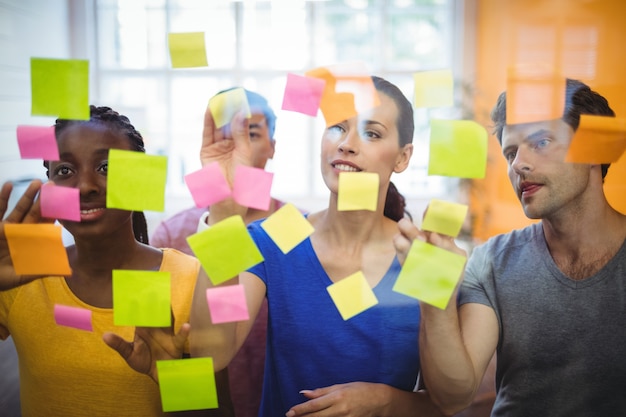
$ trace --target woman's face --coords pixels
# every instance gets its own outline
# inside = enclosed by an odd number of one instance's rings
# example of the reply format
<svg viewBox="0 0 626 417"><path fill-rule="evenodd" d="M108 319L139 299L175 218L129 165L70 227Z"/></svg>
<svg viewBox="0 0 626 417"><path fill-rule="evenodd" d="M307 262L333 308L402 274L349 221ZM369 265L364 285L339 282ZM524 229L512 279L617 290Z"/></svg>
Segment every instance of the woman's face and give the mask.
<svg viewBox="0 0 626 417"><path fill-rule="evenodd" d="M48 176L56 185L77 188L80 196L80 222L66 221L61 221L64 227L77 239L84 237L101 237L118 229L131 220L131 213L127 211L106 208L106 199L108 160L109 149L131 150L129 139L120 133L115 132L100 124L87 123L71 125L65 128L58 137L57 141L59 149L60 161L50 161Z"/></svg>
<svg viewBox="0 0 626 417"><path fill-rule="evenodd" d="M341 172L374 172L379 174L381 188L386 189L392 173L401 172L407 167L412 153L412 143L400 147L397 125L399 111L393 99L386 95L379 92L381 104L368 112L364 112L359 115L327 128L323 135L321 153L321 170L325 183L332 193L338 193L338 177Z"/></svg>

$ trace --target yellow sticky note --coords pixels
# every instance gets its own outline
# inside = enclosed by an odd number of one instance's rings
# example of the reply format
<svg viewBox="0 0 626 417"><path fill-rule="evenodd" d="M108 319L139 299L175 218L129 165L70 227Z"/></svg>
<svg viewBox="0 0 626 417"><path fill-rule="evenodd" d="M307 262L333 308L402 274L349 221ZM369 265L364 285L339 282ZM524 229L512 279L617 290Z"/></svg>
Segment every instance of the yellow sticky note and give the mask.
<svg viewBox="0 0 626 417"><path fill-rule="evenodd" d="M7 224L3 225L10 254L17 275L72 275L66 251L62 241L62 230L60 226L52 224Z"/></svg>
<svg viewBox="0 0 626 417"><path fill-rule="evenodd" d="M419 240L414 240L410 250L393 289L395 291L420 300L441 309L445 309L463 272L466 259L464 256L448 251Z"/></svg>
<svg viewBox="0 0 626 417"><path fill-rule="evenodd" d="M454 85L452 71L448 69L440 70L417 72L413 74L414 82L414 105L417 107L448 107L453 105L453 89Z"/></svg>
<svg viewBox="0 0 626 417"><path fill-rule="evenodd" d="M327 290L340 313L343 319L347 320L376 305L378 301L362 272L360 271L328 286Z"/></svg>
<svg viewBox="0 0 626 417"><path fill-rule="evenodd" d="M460 231L468 211L468 206L462 204L433 199L429 204L424 217L421 228L424 230L442 234L449 236L456 237Z"/></svg>
<svg viewBox="0 0 626 417"><path fill-rule="evenodd" d="M106 204L107 208L114 208L126 210L147 211L164 211L165 201L165 189L167 174L167 156L147 155L141 152L116 149L109 150Z"/></svg>
<svg viewBox="0 0 626 417"><path fill-rule="evenodd" d="M89 96L89 62L85 60L52 59L40 58L31 58L31 115L53 116L66 119L85 120L90 119Z"/></svg>
<svg viewBox="0 0 626 417"><path fill-rule="evenodd" d="M243 111L247 118L251 118L251 113L250 108L244 88L236 88L212 97L209 101L209 107L217 128L224 126L229 124L235 114L240 111Z"/></svg>
<svg viewBox="0 0 626 417"><path fill-rule="evenodd" d="M174 68L206 67L208 65L206 53L205 38L204 32L190 32L186 33L168 33L168 42L172 66Z"/></svg>
<svg viewBox="0 0 626 417"><path fill-rule="evenodd" d="M527 123L558 119L562 117L564 110L566 90L566 78L550 68L539 65L532 65L517 65L508 69L506 93L506 124L513 124Z"/></svg>
<svg viewBox="0 0 626 417"><path fill-rule="evenodd" d="M436 175L466 178L481 178L485 176L487 160L488 134L484 127L474 121L466 120L449 120L431 119L430 126L429 160L428 175Z"/></svg>
<svg viewBox="0 0 626 417"><path fill-rule="evenodd" d="M235 277L240 273L265 260L249 233L241 216L237 215L226 218L203 231L189 236L187 241L194 254L199 260L208 276L214 285L218 285Z"/></svg>
<svg viewBox="0 0 626 417"><path fill-rule="evenodd" d="M377 173L365 172L342 172L339 174L338 193L338 211L345 211L366 210L375 211L378 203L379 187L379 177Z"/></svg>
<svg viewBox="0 0 626 417"><path fill-rule="evenodd" d="M171 360L161 360L156 362L163 412L169 412L218 408L218 401L214 370L213 359L209 357L195 358Z"/></svg>
<svg viewBox="0 0 626 417"><path fill-rule="evenodd" d="M261 227L266 231L283 253L287 254L290 251L314 232L314 228L297 208L293 204L287 203L261 223Z"/></svg>
<svg viewBox="0 0 626 417"><path fill-rule="evenodd" d="M113 270L112 275L114 318L114 325L121 326L164 327L171 327L171 281L170 272L162 271L118 270Z"/></svg>
<svg viewBox="0 0 626 417"><path fill-rule="evenodd" d="M620 118L584 114L580 116L580 124L571 141L565 161L576 163L598 164L613 163L618 161L626 148L626 118Z"/></svg>

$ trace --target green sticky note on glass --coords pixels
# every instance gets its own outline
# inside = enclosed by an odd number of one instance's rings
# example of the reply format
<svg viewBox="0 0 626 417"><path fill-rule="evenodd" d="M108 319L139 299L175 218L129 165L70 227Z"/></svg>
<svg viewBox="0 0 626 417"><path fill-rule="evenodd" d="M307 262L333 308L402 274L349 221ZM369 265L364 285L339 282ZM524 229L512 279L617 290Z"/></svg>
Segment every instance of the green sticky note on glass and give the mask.
<svg viewBox="0 0 626 417"><path fill-rule="evenodd" d="M224 126L230 123L233 117L237 112L242 111L247 118L251 117L250 108L244 88L236 88L214 96L209 101L209 107L217 128Z"/></svg>
<svg viewBox="0 0 626 417"><path fill-rule="evenodd" d="M431 119L430 128L429 160L428 175L436 175L465 178L484 178L486 169L487 155L488 135L484 127L474 121L466 120L451 120Z"/></svg>
<svg viewBox="0 0 626 417"><path fill-rule="evenodd" d="M293 204L287 203L261 223L261 227L265 230L272 239L285 255L314 232L314 228L297 208Z"/></svg>
<svg viewBox="0 0 626 417"><path fill-rule="evenodd" d="M420 300L441 309L445 309L462 274L466 260L464 256L448 251L419 240L414 240L405 262L392 290Z"/></svg>
<svg viewBox="0 0 626 417"><path fill-rule="evenodd" d="M328 286L327 290L340 313L343 319L347 320L376 305L378 301L362 272L360 271Z"/></svg>
<svg viewBox="0 0 626 417"><path fill-rule="evenodd" d="M265 260L248 232L245 224L241 216L237 215L226 218L203 231L189 236L187 241L194 254L200 262L208 276L214 285L218 285L235 277L240 273Z"/></svg>
<svg viewBox="0 0 626 417"><path fill-rule="evenodd" d="M415 107L448 107L453 105L453 89L454 85L453 80L452 71L448 69L446 70L438 70L418 72L413 74L414 82L414 103Z"/></svg>
<svg viewBox="0 0 626 417"><path fill-rule="evenodd" d="M31 58L31 115L53 116L65 119L88 120L90 116L89 99L89 62L85 60L51 59L40 58Z"/></svg>
<svg viewBox="0 0 626 417"><path fill-rule="evenodd" d="M113 301L114 325L119 326L166 327L171 326L171 292L170 273L161 271L114 270L112 274L113 284Z"/></svg>
<svg viewBox="0 0 626 417"><path fill-rule="evenodd" d="M428 205L421 227L422 230L434 232L445 235L455 237L459 234L468 211L468 206L462 204L433 199Z"/></svg>
<svg viewBox="0 0 626 417"><path fill-rule="evenodd" d="M209 357L197 358L170 360L161 360L156 362L163 412L169 412L218 408L218 402L214 371L213 359Z"/></svg>
<svg viewBox="0 0 626 417"><path fill-rule="evenodd" d="M367 172L342 172L339 174L338 195L338 211L344 211L365 210L376 211L377 207L379 190L379 177L377 173Z"/></svg>
<svg viewBox="0 0 626 417"><path fill-rule="evenodd" d="M126 210L143 211L149 210L163 212L165 205L165 191L167 172L167 156L147 155L142 152L111 149L109 153L108 165L107 192L106 208L114 208Z"/></svg>
<svg viewBox="0 0 626 417"><path fill-rule="evenodd" d="M206 53L205 38L204 32L189 32L185 33L168 33L168 42L172 66L174 68L206 67L208 65Z"/></svg>

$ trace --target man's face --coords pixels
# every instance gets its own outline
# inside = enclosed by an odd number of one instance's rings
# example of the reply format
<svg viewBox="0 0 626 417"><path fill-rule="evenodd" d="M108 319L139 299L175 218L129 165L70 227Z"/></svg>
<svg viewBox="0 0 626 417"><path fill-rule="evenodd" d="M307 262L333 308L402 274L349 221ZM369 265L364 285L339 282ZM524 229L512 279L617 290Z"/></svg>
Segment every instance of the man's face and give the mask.
<svg viewBox="0 0 626 417"><path fill-rule="evenodd" d="M274 142L273 138L270 138L269 131L265 117L263 113L253 113L249 121L249 128L253 162L253 167L264 169L268 159L272 158L274 154Z"/></svg>

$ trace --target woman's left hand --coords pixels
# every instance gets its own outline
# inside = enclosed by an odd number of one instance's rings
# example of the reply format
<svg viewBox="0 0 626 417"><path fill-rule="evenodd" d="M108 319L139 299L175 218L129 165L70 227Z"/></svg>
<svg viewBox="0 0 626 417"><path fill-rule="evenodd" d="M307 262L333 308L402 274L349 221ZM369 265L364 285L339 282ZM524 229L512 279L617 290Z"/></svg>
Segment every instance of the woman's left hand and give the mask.
<svg viewBox="0 0 626 417"><path fill-rule="evenodd" d="M340 384L313 390L305 390L300 392L309 400L291 408L286 414L287 417L305 416L310 417L328 417L335 416L372 417L380 415L379 410L384 404L385 401L383 391L384 385L371 383L359 382Z"/></svg>

